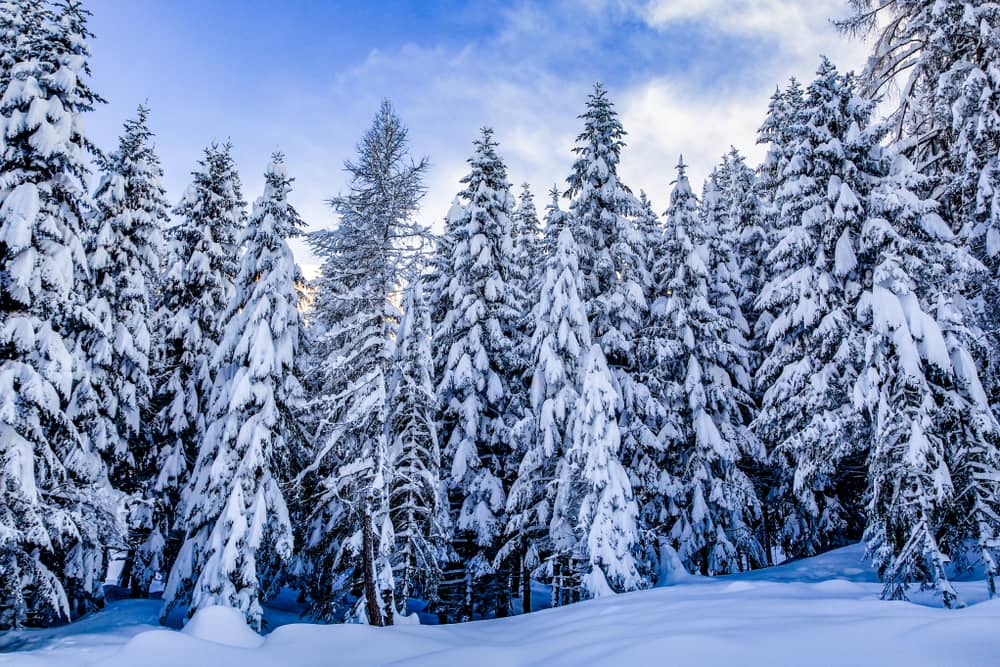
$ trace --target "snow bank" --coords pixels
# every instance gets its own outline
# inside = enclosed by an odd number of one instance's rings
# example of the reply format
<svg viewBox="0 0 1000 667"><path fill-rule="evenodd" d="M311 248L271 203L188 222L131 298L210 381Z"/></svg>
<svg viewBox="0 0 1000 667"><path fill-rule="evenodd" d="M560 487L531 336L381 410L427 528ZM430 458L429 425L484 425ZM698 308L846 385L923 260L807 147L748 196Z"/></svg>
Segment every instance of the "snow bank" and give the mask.
<svg viewBox="0 0 1000 667"><path fill-rule="evenodd" d="M242 613L237 609L220 606L210 606L198 611L187 623L181 632L195 638L236 647L256 648L263 644L263 638L251 629L247 624Z"/></svg>
<svg viewBox="0 0 1000 667"><path fill-rule="evenodd" d="M400 626L384 629L353 625L328 626L297 624L283 626L260 638L225 609L205 609L182 631L152 630L144 623L154 603L128 601L65 628L21 633L46 638L29 644L33 650L0 655L0 665L51 667L98 665L106 667L208 666L235 665L239 667L309 666L424 665L439 667L626 665L792 666L819 665L993 666L1000 663L1000 601L984 601L985 586L982 581L959 581L955 586L970 607L959 610L938 609L935 595L914 592L915 603L880 601L881 586L870 568L861 561L861 547L849 547L822 556L752 573L717 578L677 577L673 585L516 617L451 626ZM134 614L137 623L134 636L126 641L122 614ZM96 632L105 617L109 633Z"/></svg>

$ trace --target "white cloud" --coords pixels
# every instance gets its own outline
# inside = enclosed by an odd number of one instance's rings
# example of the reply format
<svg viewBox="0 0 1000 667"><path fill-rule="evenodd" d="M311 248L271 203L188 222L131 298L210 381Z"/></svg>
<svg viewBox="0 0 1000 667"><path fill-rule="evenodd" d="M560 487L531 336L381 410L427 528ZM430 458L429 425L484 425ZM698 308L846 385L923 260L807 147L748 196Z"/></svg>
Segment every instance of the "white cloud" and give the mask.
<svg viewBox="0 0 1000 667"><path fill-rule="evenodd" d="M501 13L503 25L490 40L449 47L405 44L394 50L372 51L359 65L336 74L327 88L309 93L290 93L284 102L310 131L286 141L302 213L314 228L332 225L333 217L322 201L348 185L340 164L349 156L382 97L390 97L410 131L414 154L432 157L421 221L438 229L467 169L466 161L481 125L493 126L514 185L529 181L541 206L553 182L563 188L573 160L571 150L591 81L588 69L553 71L548 58L575 47L591 56L601 47L596 30L613 36L623 15L639 16L667 39L678 39L677 26L685 23L719 35L687 64L651 74L650 63L637 63L636 72L617 76L629 82L609 87L629 135L621 169L623 178L637 191L645 188L660 213L664 210L678 155L683 153L696 187L731 144L755 160L761 154L754 141L771 93L792 74L808 81L823 51L848 68L861 63L865 47L841 37L827 19L841 7L841 0L722 0L656 1L638 4L622 0L588 0L587 4L519 4ZM720 77L715 59L753 59L751 78ZM307 272L315 262L303 244L295 251Z"/></svg>
<svg viewBox="0 0 1000 667"><path fill-rule="evenodd" d="M832 20L844 16L846 4L843 0L648 0L636 4L636 10L651 26L661 28L683 21L694 22L729 34L759 37L775 41L784 51L811 58L820 51L835 59L839 55L849 55L853 49L832 25Z"/></svg>
<svg viewBox="0 0 1000 667"><path fill-rule="evenodd" d="M629 133L621 169L623 179L636 190L645 189L660 213L668 204L669 184L675 176L675 167L681 154L690 168L688 172L695 189L732 145L752 159L760 158L761 152L755 143L755 134L766 108L768 94L764 92L740 96L712 95L698 95L667 79L658 79L638 86L626 92L619 104L623 123Z"/></svg>

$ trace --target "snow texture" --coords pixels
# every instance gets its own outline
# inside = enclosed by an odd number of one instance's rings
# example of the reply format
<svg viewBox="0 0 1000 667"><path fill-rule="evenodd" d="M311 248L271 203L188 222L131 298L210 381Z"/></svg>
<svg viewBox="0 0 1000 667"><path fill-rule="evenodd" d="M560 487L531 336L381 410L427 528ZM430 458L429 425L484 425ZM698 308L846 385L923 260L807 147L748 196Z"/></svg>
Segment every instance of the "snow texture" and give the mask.
<svg viewBox="0 0 1000 667"><path fill-rule="evenodd" d="M616 596L512 618L441 627L407 625L384 629L355 625L281 625L262 638L249 631L236 614L209 607L190 621L195 629L182 632L154 628L156 607L154 601L126 601L112 604L108 610L62 628L13 632L0 639L2 649L16 651L0 654L0 664L33 667L219 666L268 667L281 664L312 665L346 664L356 667L384 665L451 667L475 664L503 666L662 665L667 659L682 664L728 667L797 667L803 663L840 665L993 666L1000 651L1000 638L994 630L1000 618L1000 601L981 602L958 612L914 603L878 601L880 585L874 572L863 563L861 546L853 546L757 572L711 578L689 577L667 587ZM964 580L956 584L972 600L980 600L984 589L980 581ZM919 600L934 603L933 595L921 595Z"/></svg>

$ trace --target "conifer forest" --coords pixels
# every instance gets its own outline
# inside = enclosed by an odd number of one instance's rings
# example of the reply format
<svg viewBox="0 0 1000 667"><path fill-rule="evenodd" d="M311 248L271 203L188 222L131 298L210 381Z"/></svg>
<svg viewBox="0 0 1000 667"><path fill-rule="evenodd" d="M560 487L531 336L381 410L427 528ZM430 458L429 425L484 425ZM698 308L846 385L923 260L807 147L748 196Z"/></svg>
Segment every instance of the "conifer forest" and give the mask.
<svg viewBox="0 0 1000 667"><path fill-rule="evenodd" d="M668 155L674 176L661 192L634 191L619 175L630 145L612 87L597 83L578 102L576 143L548 182L520 183L504 160L504 132L490 128L454 140L467 146L467 166L449 210L425 210L432 160L413 150L403 108L386 99L357 130L356 151L331 158L331 171L346 169L348 187L329 194L329 217L306 221L295 208L296 164L277 150L263 168L263 191L245 191L230 141L218 139L193 156L188 188L171 200L163 184L156 105L141 104L123 125L117 145L100 146L88 136L86 118L105 101L92 85L90 12L80 0L0 0L0 631L46 628L105 614L118 598L155 599L161 623L225 606L257 633L268 629L266 609L276 597L292 599L300 622L386 626L422 621L449 624L511 616L687 581L735 575L802 562L857 544L858 566L872 569L881 600L929 599L952 611L995 596L1000 570L1000 4L985 0L846 0L836 28L870 48L866 67L854 73L817 54L814 78L783 82L759 114L760 164L732 147L703 182L692 182L684 157ZM319 263L315 276L303 276L289 242L304 243Z"/></svg>

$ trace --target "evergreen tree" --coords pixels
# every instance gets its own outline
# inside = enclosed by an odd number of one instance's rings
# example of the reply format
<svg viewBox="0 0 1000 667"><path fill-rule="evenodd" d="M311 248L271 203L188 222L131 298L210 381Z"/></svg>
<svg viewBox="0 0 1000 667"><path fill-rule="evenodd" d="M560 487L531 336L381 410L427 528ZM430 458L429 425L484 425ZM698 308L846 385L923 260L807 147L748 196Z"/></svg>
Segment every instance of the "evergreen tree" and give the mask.
<svg viewBox="0 0 1000 667"><path fill-rule="evenodd" d="M450 308L435 336L435 344L448 354L438 388L444 461L449 480L455 551L460 559L461 571L452 568L443 591L445 615L455 618L470 618L474 615L507 614L509 593L504 575L493 567L505 521L504 510L511 477L511 444L515 413L510 404L517 396L521 365L518 332L522 322L525 298L521 290L511 235L511 214L513 203L505 165L497 152L491 129L484 128L470 160L471 171L462 181L466 187L460 195L464 203L462 217L454 222L454 238L447 241L452 249L453 277L449 285Z"/></svg>
<svg viewBox="0 0 1000 667"><path fill-rule="evenodd" d="M763 392L761 410L755 421L756 430L782 472L771 500L780 514L779 538L785 554L802 556L858 537L863 481L861 474L869 440L866 422L851 405L850 393L863 351L855 313L865 266L859 263L857 244L864 218L863 202L878 173L872 157L872 137L859 130L867 125L873 106L855 96L853 76L841 74L824 58L799 113L792 149L776 146L775 153L788 156L774 197L776 240L768 257L769 279L758 300L758 307L775 316L767 335L768 352L756 377Z"/></svg>
<svg viewBox="0 0 1000 667"><path fill-rule="evenodd" d="M533 298L537 293L540 286L541 278L536 270L544 260L542 244L542 231L532 192L528 183L523 183L517 204L511 215L512 229L511 235L514 242L518 265L526 275L525 293ZM530 339L530 330L527 335Z"/></svg>
<svg viewBox="0 0 1000 667"><path fill-rule="evenodd" d="M941 203L941 216L968 241L977 257L989 266L991 274L976 291L979 298L980 323L986 334L985 344L972 348L985 372L984 378L996 415L1000 413L1000 300L1000 67L1000 8L995 3L964 0L907 0L889 3L874 3L870 0L850 0L855 13L839 25L846 31L875 37L873 51L864 75L867 92L873 96L898 85L899 93L890 114L892 142L914 162L919 172L927 177L920 189Z"/></svg>
<svg viewBox="0 0 1000 667"><path fill-rule="evenodd" d="M450 309L449 287L454 275L453 262L453 246L458 233L458 227L464 215L464 209L460 197L456 196L451 205L445 218L443 232L435 239L434 248L426 270L420 278L424 288L425 300L428 306L432 335L439 329ZM447 352L436 347L432 351L434 358L434 378L439 379L443 373L447 358Z"/></svg>
<svg viewBox="0 0 1000 667"><path fill-rule="evenodd" d="M759 130L757 143L768 145L765 158L757 170L754 193L758 202L762 235L759 260L759 284L745 294L749 301L744 308L744 314L751 326L752 361L751 366L754 378L752 393L757 411L763 403L765 386L762 380L761 369L769 349L768 332L774 320L774 314L761 306L758 298L768 281L780 274L768 259L771 251L780 236L781 211L776 204L777 193L783 182L785 170L792 159L797 142L804 130L804 94L798 81L793 78L784 90L778 89L772 97L765 120ZM751 468L751 474L762 503L762 516L759 533L769 564L774 562L776 540L780 540L781 526L785 513L783 500L788 480L782 460L768 451L767 458ZM764 441L769 448L772 443Z"/></svg>
<svg viewBox="0 0 1000 667"><path fill-rule="evenodd" d="M763 208L759 198L756 175L736 148L732 148L724 158L718 170L717 187L723 221L719 227L724 231L736 264L731 282L743 318L747 323L752 358L751 368L755 369L759 364L757 360L759 347L757 323L758 315L753 303L763 286L764 270L768 248L764 222Z"/></svg>
<svg viewBox="0 0 1000 667"><path fill-rule="evenodd" d="M436 396L432 379L431 333L429 315L423 300L421 284L418 280L408 288L404 308L397 335L395 371L389 389L388 401L391 467L395 472L389 491L390 512L396 540L391 560L396 582L396 599L399 610L403 612L410 597L424 599L434 606L437 602L437 588L441 574L441 564L449 560L449 523L447 502L440 479L440 455L436 417Z"/></svg>
<svg viewBox="0 0 1000 667"><path fill-rule="evenodd" d="M745 325L731 286L733 263L725 232L719 225L723 214L720 194L713 179L707 183L700 214L681 161L666 219L670 236L662 262L661 285L653 310L658 326L660 348L657 367L666 407L668 463L673 478L660 474L667 479L662 492L671 545L689 569L704 574L728 573L762 563L764 554L753 536L751 525L759 513L759 504L751 482L740 467L741 459L760 457L759 447L745 425L743 410L749 401Z"/></svg>
<svg viewBox="0 0 1000 667"><path fill-rule="evenodd" d="M133 495L129 506L131 531L128 557L120 579L121 584L132 588L134 595L147 595L152 578L164 566L160 560L162 537L154 524L151 509L142 492L142 485L153 473L155 462L148 459L149 433L144 425L150 414L152 388L150 374L152 302L159 276L163 229L167 222L167 205L162 184L162 169L152 144L153 135L147 126L148 108L139 106L136 118L127 121L117 150L104 163L104 175L96 191L95 229L86 244L97 295L107 304L111 347L101 384L108 400L108 411L118 442L113 460L112 479L116 487Z"/></svg>
<svg viewBox="0 0 1000 667"><path fill-rule="evenodd" d="M540 227L532 193L528 184L524 182L517 204L511 211L511 238L513 245L510 280L513 298L510 305L521 314L512 335L514 346L514 366L508 369L512 379L505 421L511 425L511 450L521 451L530 445L525 441L531 439L531 399L529 395L532 370L530 366L532 336L536 325L532 304L537 303L540 286L538 262L543 260ZM530 603L530 574L526 569L527 542L523 541L515 549L510 541L501 549L492 565L499 569L510 563L510 591L513 598L522 598L522 608ZM516 477L516 464L508 463L509 485ZM521 593L528 593L525 599Z"/></svg>
<svg viewBox="0 0 1000 667"><path fill-rule="evenodd" d="M190 616L205 606L222 605L240 609L253 629L261 629L263 600L277 592L284 563L291 558L293 540L288 508L280 484L291 479L289 466L299 433L295 413L303 400L296 359L302 347L303 329L299 307L301 278L286 239L297 236L304 224L286 198L293 180L286 175L282 154L276 153L266 171L264 193L257 201L238 245L243 248L233 298L224 315L220 341L211 362L215 372L207 413L208 424L182 505L185 541L171 571L164 597L166 601L164 616L176 605L186 605Z"/></svg>
<svg viewBox="0 0 1000 667"><path fill-rule="evenodd" d="M528 183L523 183L517 204L511 216L512 224L512 236L520 247L520 251L525 253L529 259L529 266L533 266L532 262L537 261L540 255L541 227L534 201L534 197Z"/></svg>
<svg viewBox="0 0 1000 667"><path fill-rule="evenodd" d="M581 251L580 265L584 275L584 298L594 340L602 346L612 368L621 369L620 375L628 375L633 365L633 338L646 312L643 290L648 279L648 268L644 263L645 247L632 218L640 211L640 203L618 177L617 171L625 132L604 88L598 82L587 102L587 110L581 117L585 126L574 149L577 156L566 195L573 199L570 208L571 224Z"/></svg>
<svg viewBox="0 0 1000 667"><path fill-rule="evenodd" d="M455 241L458 237L458 228L465 213L461 198L456 196L452 201L444 220L444 231L434 240L434 248L426 271L419 278L424 287L424 297L431 322L431 339L436 337L451 308L451 297L449 292L452 280L455 276L453 260ZM436 387L441 381L445 367L448 363L448 345L433 345L432 351L434 366L433 380Z"/></svg>
<svg viewBox="0 0 1000 667"><path fill-rule="evenodd" d="M550 201L545 210L545 224L542 236L541 254L547 261L556 251L562 230L570 226L570 217L569 213L561 209L559 201L561 195L557 186L553 185L549 192Z"/></svg>
<svg viewBox="0 0 1000 667"><path fill-rule="evenodd" d="M968 324L971 314L962 295L982 267L955 243L956 237L936 212L937 204L913 194L922 184L909 161L875 145L873 152L881 154L882 177L868 200L868 216L861 239L862 251L873 256L875 266L860 302L859 313L868 331L865 346L865 366L855 389L855 402L874 419L872 448L869 459L869 488L865 537L869 552L885 585L884 596L901 600L911 582L937 586L947 607L961 606L945 567L952 560L962 567L968 540L977 544L988 578L990 595L995 595L1000 499L1000 428L992 415L969 348L977 333ZM869 131L880 139L881 127Z"/></svg>
<svg viewBox="0 0 1000 667"><path fill-rule="evenodd" d="M390 503L394 472L391 466L387 400L395 354L394 339L400 314L396 302L407 276L412 275L426 231L412 219L424 194L423 179L428 164L425 158L414 163L409 154L407 132L388 101L384 102L358 146L358 160L345 163L352 179L349 191L330 200L340 219L338 229L310 234L312 249L324 261L316 286L317 366L312 372L319 392L309 409L317 418L313 426L317 449L309 473L316 497L308 498L304 582L313 615L327 619L336 618L349 594L360 591L353 616L378 626L393 624L395 607L392 562L396 540Z"/></svg>
<svg viewBox="0 0 1000 667"><path fill-rule="evenodd" d="M179 507L182 491L189 485L191 471L204 441L210 394L214 378L212 361L221 336L222 318L232 302L237 264L237 235L241 233L245 216L240 180L231 155L231 144L207 146L191 183L174 212L183 220L167 231L167 248L155 320L153 421L149 459L155 473L147 493L152 506L154 527L142 553L142 561L158 562L162 572L170 572L185 535L186 528L177 521L183 515Z"/></svg>
<svg viewBox="0 0 1000 667"><path fill-rule="evenodd" d="M639 197L642 208L637 224L647 240L650 280L645 294L651 309L644 321L636 343L639 383L648 392L643 411L647 436L643 447L636 449L626 461L626 467L636 493L640 513L639 524L642 541L640 568L647 580L652 580L661 569L662 550L666 545L665 534L670 521L674 499L680 491L672 470L668 451L670 444L676 440L668 408L672 399L669 395L673 382L664 363L663 343L667 334L663 327L667 324L655 307L665 279L673 270L672 261L677 259L677 254L671 252L672 232L662 227L647 195L643 191ZM692 215L697 214L697 199L688 191Z"/></svg>
<svg viewBox="0 0 1000 667"><path fill-rule="evenodd" d="M96 153L83 132L83 117L100 99L89 87L87 14L75 1L53 6L31 2L11 2L2 7L6 28L2 34L5 90L0 102L0 287L0 535L0 628L42 625L75 617L101 603L106 548L121 539L114 511L117 497L109 487L105 466L91 438L78 430L69 411L69 402L78 391L91 362L76 346L81 335L96 325L96 316L88 310L89 272L82 239L87 206L85 150Z"/></svg>
<svg viewBox="0 0 1000 667"><path fill-rule="evenodd" d="M569 430L579 393L581 357L590 347L590 331L580 294L582 283L578 265L578 248L570 230L563 225L554 253L548 258L537 304L532 312L535 327L531 343L530 423L526 426L517 474L507 499L506 543L500 554L517 553L523 613L531 612L530 577L551 550L548 529L552 519L556 463L568 450Z"/></svg>
<svg viewBox="0 0 1000 667"><path fill-rule="evenodd" d="M619 394L599 346L593 344L585 354L581 368L579 394L572 414L571 435L566 451L558 465L553 517L550 529L556 553L566 559L579 579L582 597L599 597L621 591L635 590L644 586L633 555L639 540L637 529L638 512L628 476L619 458L620 440L616 417Z"/></svg>
<svg viewBox="0 0 1000 667"><path fill-rule="evenodd" d="M641 204L619 177L618 171L625 132L605 89L598 82L587 101L587 111L580 117L584 122L584 131L577 137L576 158L566 195L572 199L569 212L573 231L580 248L580 266L584 281L582 294L594 343L600 346L615 377L614 386L620 391L617 420L622 440L622 459L629 470L637 467L635 461L645 456L644 450L655 447L655 438L647 426L655 416L647 414L652 405L648 389L640 383L637 341L648 313L647 295L649 280L647 240L635 225L642 212ZM639 498L643 499L647 491L640 485L635 489Z"/></svg>
<svg viewBox="0 0 1000 667"><path fill-rule="evenodd" d="M635 223L639 237L644 240L645 254L643 259L650 272L646 287L646 298L649 303L655 290L656 278L652 273L657 260L662 250L662 246L664 241L662 228L659 217L653 209L653 205L645 191L640 191L639 202L639 211Z"/></svg>

